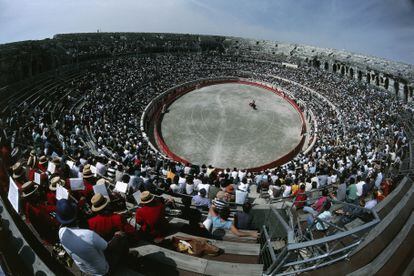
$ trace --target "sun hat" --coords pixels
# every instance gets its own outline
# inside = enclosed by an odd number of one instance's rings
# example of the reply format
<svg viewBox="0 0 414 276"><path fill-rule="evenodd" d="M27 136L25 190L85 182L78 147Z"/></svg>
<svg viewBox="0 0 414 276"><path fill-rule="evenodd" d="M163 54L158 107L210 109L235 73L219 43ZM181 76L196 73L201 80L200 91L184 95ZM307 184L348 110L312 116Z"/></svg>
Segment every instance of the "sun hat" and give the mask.
<svg viewBox="0 0 414 276"><path fill-rule="evenodd" d="M22 190L22 197L27 197L33 194L37 191L38 187L38 185L35 185L35 183L31 181L27 181L29 182L24 183L21 188Z"/></svg>
<svg viewBox="0 0 414 276"><path fill-rule="evenodd" d="M61 160L62 159L56 156L52 159L52 162L56 164L60 164Z"/></svg>
<svg viewBox="0 0 414 276"><path fill-rule="evenodd" d="M27 163L28 166L32 168L34 168L37 162L37 157L35 156L31 156L33 155L29 156Z"/></svg>
<svg viewBox="0 0 414 276"><path fill-rule="evenodd" d="M99 193L98 193L94 195L91 200L92 208L91 206L92 211L97 212L101 211L102 210L107 206L109 202L108 199L101 194Z"/></svg>
<svg viewBox="0 0 414 276"><path fill-rule="evenodd" d="M59 177L61 176L56 176L52 178L51 177L49 188L52 191L56 191L57 187L57 185L59 185L63 187L64 185L65 187L65 182L64 180Z"/></svg>
<svg viewBox="0 0 414 276"><path fill-rule="evenodd" d="M39 164L43 165L44 164L48 162L48 161L47 157L43 155L43 157L42 155L39 159Z"/></svg>
<svg viewBox="0 0 414 276"><path fill-rule="evenodd" d="M83 178L90 178L94 176L90 168L91 167L84 167L83 172Z"/></svg>
<svg viewBox="0 0 414 276"><path fill-rule="evenodd" d="M70 201L66 199L61 199L57 201L56 208L56 219L62 224L69 224L76 220L77 216L77 208L75 204L74 204Z"/></svg>
<svg viewBox="0 0 414 276"><path fill-rule="evenodd" d="M141 203L146 204L151 202L154 198L154 197L149 191L146 191L142 192L140 196L141 200Z"/></svg>
<svg viewBox="0 0 414 276"><path fill-rule="evenodd" d="M13 172L13 178L18 178L24 175L24 173L25 173L21 163L20 162L16 162L11 168Z"/></svg>

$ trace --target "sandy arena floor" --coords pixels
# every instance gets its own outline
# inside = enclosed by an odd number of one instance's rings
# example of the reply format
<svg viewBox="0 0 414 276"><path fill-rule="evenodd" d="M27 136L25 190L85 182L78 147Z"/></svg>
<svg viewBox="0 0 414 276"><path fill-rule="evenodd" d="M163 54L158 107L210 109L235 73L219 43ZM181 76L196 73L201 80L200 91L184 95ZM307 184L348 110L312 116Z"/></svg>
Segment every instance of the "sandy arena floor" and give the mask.
<svg viewBox="0 0 414 276"><path fill-rule="evenodd" d="M262 88L243 84L229 83L208 86L188 93L173 102L163 118L161 128L163 138L169 149L177 155L195 164L204 164L222 168L249 168L261 166L279 158L295 147L300 141L301 122L299 113L286 101L281 97ZM248 104L253 98L256 102L258 110L253 110Z"/></svg>

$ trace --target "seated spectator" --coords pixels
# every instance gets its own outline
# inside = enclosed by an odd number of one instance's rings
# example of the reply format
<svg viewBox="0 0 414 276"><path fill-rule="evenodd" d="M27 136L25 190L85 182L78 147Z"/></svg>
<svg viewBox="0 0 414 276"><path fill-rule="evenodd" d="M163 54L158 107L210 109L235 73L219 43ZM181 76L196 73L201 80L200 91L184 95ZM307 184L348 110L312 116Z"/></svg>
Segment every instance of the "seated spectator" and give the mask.
<svg viewBox="0 0 414 276"><path fill-rule="evenodd" d="M322 207L319 212L313 211L309 217L308 215L307 222L309 227L316 225L316 229L320 231L324 231L328 229L329 228L329 224L320 221L316 219L316 218L330 222L332 219L332 214L329 210L331 206L331 204L329 201L325 201L322 206ZM315 220L317 221L315 225Z"/></svg>
<svg viewBox="0 0 414 276"><path fill-rule="evenodd" d="M303 184L301 184L295 198L294 203L294 207L295 205L297 209L300 209L304 207L307 202L307 196L305 190L305 185Z"/></svg>
<svg viewBox="0 0 414 276"><path fill-rule="evenodd" d="M202 183L200 184L198 184L198 190L203 189L205 189L208 194L209 192L210 184L208 184L208 180L207 178L203 178L202 181Z"/></svg>
<svg viewBox="0 0 414 276"><path fill-rule="evenodd" d="M350 178L348 188L347 186L346 195L346 202L353 204L358 205L358 201L359 197L357 193L357 188L355 184L355 180L354 178Z"/></svg>
<svg viewBox="0 0 414 276"><path fill-rule="evenodd" d="M229 220L230 211L229 207L225 207L221 209L220 208L218 215L217 214L213 212L209 212L209 217L212 221L212 225L213 237L220 239L224 236L223 230L229 230L235 235L239 237L252 237L257 238L259 234L255 231L241 231L235 226L233 221Z"/></svg>
<svg viewBox="0 0 414 276"><path fill-rule="evenodd" d="M48 191L46 193L47 201L48 205L53 206L55 206L57 202L56 198L56 194L57 186L59 185L63 187L65 187L66 184L64 180L62 180L59 176L55 176L50 179L50 183L48 187Z"/></svg>
<svg viewBox="0 0 414 276"><path fill-rule="evenodd" d="M215 181L214 184L209 187L208 196L209 199L212 200L215 198L216 198L217 193L222 189L220 189L220 185L219 181Z"/></svg>
<svg viewBox="0 0 414 276"><path fill-rule="evenodd" d="M152 240L154 239L158 240L162 238L166 233L168 229L168 222L165 217L165 206L163 202L159 199L154 197L154 195L147 191L145 191L140 194L141 201L140 205L143 207L136 209L136 224L140 226L140 233L144 234L144 238Z"/></svg>
<svg viewBox="0 0 414 276"><path fill-rule="evenodd" d="M36 171L37 173L37 168L38 158L37 158L35 150L31 150L27 163L28 169L29 167L28 176L28 180L33 181L34 181L34 175Z"/></svg>
<svg viewBox="0 0 414 276"><path fill-rule="evenodd" d="M243 211L237 211L237 212L234 217L234 223L236 227L236 228L244 230L252 230L252 220L253 218L250 212L252 208L252 205L248 202L247 202L243 204Z"/></svg>
<svg viewBox="0 0 414 276"><path fill-rule="evenodd" d="M345 179L346 181L345 177L341 176L340 179L340 183L337 188L336 193L336 200L340 201L344 201L346 198L346 188L347 190Z"/></svg>
<svg viewBox="0 0 414 276"><path fill-rule="evenodd" d="M324 189L323 191L322 189L322 196L313 204L309 207L307 206L303 207L303 211L311 213L317 212L318 214L322 209L323 205L327 200L328 202L328 194L329 196L328 190Z"/></svg>
<svg viewBox="0 0 414 276"><path fill-rule="evenodd" d="M372 199L366 202L365 203L364 208L371 209L372 209L377 205L378 201L377 199L378 195L378 191L376 190L372 192Z"/></svg>
<svg viewBox="0 0 414 276"><path fill-rule="evenodd" d="M24 208L24 212L27 222L30 223L44 241L49 244L54 244L58 241L58 237L57 233L59 228L59 224L54 218L56 207L55 205L51 206L47 206L40 194L38 188L40 187L33 182L30 181L25 183L22 187L22 197L25 201Z"/></svg>
<svg viewBox="0 0 414 276"><path fill-rule="evenodd" d="M200 189L197 195L193 196L192 200L193 204L197 207L209 209L211 205L210 199L206 198L206 190L204 189Z"/></svg>
<svg viewBox="0 0 414 276"><path fill-rule="evenodd" d="M230 184L225 187L225 197L226 197L228 202L234 202L235 200L235 189L233 185L234 184Z"/></svg>
<svg viewBox="0 0 414 276"><path fill-rule="evenodd" d="M95 275L106 275L109 271L110 266L105 254L109 244L101 237L93 231L86 229L79 229L77 221L77 209L76 205L65 199L62 199L57 201L56 212L56 218L62 225L59 231L59 236L60 242L65 250L71 257L80 270L84 273Z"/></svg>
<svg viewBox="0 0 414 276"><path fill-rule="evenodd" d="M288 197L292 194L291 193L292 188L290 183L291 183L290 179L288 179L284 182L286 183L282 186L283 192L282 196L284 197Z"/></svg>
<svg viewBox="0 0 414 276"><path fill-rule="evenodd" d="M48 160L46 156L44 156L44 155L40 157L39 160L37 167L40 171L45 172L47 171L48 164Z"/></svg>
<svg viewBox="0 0 414 276"><path fill-rule="evenodd" d="M96 215L88 220L89 229L94 231L107 241L111 240L117 232L123 232L127 234L131 239L135 233L135 229L119 214L114 213L111 209L109 199L103 196L99 192L92 197L91 202L92 206L91 209Z"/></svg>
<svg viewBox="0 0 414 276"><path fill-rule="evenodd" d="M188 176L186 181L185 188L185 193L188 195L192 195L194 192L194 187L193 178L189 176Z"/></svg>
<svg viewBox="0 0 414 276"><path fill-rule="evenodd" d="M11 167L12 173L12 177L19 190L21 190L22 185L25 183L26 183L27 178L26 177L25 170L22 165L21 162L17 162Z"/></svg>

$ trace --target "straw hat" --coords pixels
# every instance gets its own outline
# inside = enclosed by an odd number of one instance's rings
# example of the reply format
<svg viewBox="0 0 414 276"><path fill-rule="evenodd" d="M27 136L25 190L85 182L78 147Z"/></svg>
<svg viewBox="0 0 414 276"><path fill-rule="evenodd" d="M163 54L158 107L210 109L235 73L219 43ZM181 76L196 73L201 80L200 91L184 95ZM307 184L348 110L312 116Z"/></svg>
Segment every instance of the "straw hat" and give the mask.
<svg viewBox="0 0 414 276"><path fill-rule="evenodd" d="M90 168L91 167L84 167L83 170L83 178L90 178L94 176Z"/></svg>
<svg viewBox="0 0 414 276"><path fill-rule="evenodd" d="M146 204L151 202L154 198L154 197L150 192L146 191L145 191L143 192L142 192L140 196L141 202L142 204Z"/></svg>
<svg viewBox="0 0 414 276"><path fill-rule="evenodd" d="M97 212L101 211L102 210L107 206L109 202L108 199L101 194L99 193L98 193L94 195L91 200L92 208L91 206L92 211Z"/></svg>
<svg viewBox="0 0 414 276"><path fill-rule="evenodd" d="M18 178L24 175L25 172L23 168L21 163L20 162L16 162L11 168L13 172L13 178Z"/></svg>
<svg viewBox="0 0 414 276"><path fill-rule="evenodd" d="M37 162L37 157L35 156L30 155L28 159L27 164L29 167L34 168L36 166Z"/></svg>
<svg viewBox="0 0 414 276"><path fill-rule="evenodd" d="M56 176L52 178L51 177L49 188L52 191L56 191L57 187L57 185L59 185L63 187L65 186L65 182L64 180L59 177L61 176Z"/></svg>
<svg viewBox="0 0 414 276"><path fill-rule="evenodd" d="M22 197L24 197L24 198L29 196L36 192L38 188L38 185L35 185L35 183L31 181L27 181L29 182L24 183L21 188L22 190Z"/></svg>
<svg viewBox="0 0 414 276"><path fill-rule="evenodd" d="M60 164L61 160L59 157L54 157L52 160L53 163L57 165Z"/></svg>
<svg viewBox="0 0 414 276"><path fill-rule="evenodd" d="M43 157L42 155L39 159L39 164L43 165L44 164L48 162L48 161L47 157L43 155Z"/></svg>

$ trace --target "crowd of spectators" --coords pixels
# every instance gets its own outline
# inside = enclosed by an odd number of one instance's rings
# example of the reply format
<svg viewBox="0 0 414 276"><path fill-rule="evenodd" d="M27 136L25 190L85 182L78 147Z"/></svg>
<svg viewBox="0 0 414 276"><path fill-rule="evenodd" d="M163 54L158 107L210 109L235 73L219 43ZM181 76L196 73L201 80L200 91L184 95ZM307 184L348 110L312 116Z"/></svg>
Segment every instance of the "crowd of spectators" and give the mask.
<svg viewBox="0 0 414 276"><path fill-rule="evenodd" d="M407 136L399 119L399 110L411 110L409 105L395 99L386 93L361 84L354 80L345 80L336 75L311 68L286 68L273 63L265 63L217 52L165 54L125 57L95 63L76 83L68 83L67 91L74 91L60 100L61 109L53 114L24 102L25 112L13 111L3 116L1 125L14 131L13 142L2 134L2 162L10 168L9 172L20 193L24 207L21 212L46 243L53 244L59 241L80 269L86 273L104 275L126 254L129 245L142 239L158 242L168 235L170 227L166 215L175 213L189 221L182 230L194 235L222 239L228 232L240 237L258 237L252 223L251 205L248 198L252 183L256 185L258 194L267 193L270 198L284 198L294 206L310 214L308 223L321 231L329 226L314 222L315 217L330 219L331 199L372 208L392 190L392 180L385 177L390 169L399 167L408 146ZM140 118L145 107L153 98L174 85L197 79L224 76L247 75L253 79L276 85L298 101L305 113L312 111L317 128L311 127L309 136L317 135L312 149L279 167L255 173L240 168L217 170L209 164L182 164L165 159L151 148L140 129ZM61 186L68 192L67 198L57 200L56 195ZM244 208L233 214L230 207L236 202ZM325 98L317 96L296 83L312 88ZM315 198L311 193L322 189L322 196ZM179 203L165 194L181 199ZM281 80L272 76L279 76L292 81ZM16 154L18 148L24 156ZM10 186L3 186L6 192Z"/></svg>

